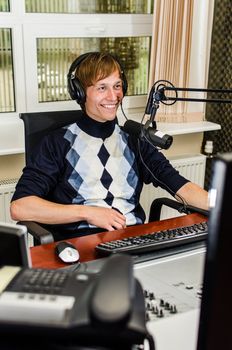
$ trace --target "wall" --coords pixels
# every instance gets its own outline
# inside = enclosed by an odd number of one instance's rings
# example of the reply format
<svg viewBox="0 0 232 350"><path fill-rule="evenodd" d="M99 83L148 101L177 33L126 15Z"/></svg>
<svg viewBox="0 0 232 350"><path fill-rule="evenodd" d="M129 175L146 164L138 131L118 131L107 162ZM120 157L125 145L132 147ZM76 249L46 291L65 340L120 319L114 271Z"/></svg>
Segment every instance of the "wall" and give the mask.
<svg viewBox="0 0 232 350"><path fill-rule="evenodd" d="M22 170L24 166L24 154L15 154L17 155L12 155L0 156L0 180L10 179L17 178L21 175Z"/></svg>

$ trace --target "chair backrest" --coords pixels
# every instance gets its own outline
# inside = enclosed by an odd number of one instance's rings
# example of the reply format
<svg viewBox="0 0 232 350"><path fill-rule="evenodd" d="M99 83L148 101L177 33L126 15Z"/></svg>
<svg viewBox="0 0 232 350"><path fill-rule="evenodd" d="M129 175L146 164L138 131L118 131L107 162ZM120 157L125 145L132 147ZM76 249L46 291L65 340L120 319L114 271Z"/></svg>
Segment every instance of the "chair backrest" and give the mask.
<svg viewBox="0 0 232 350"><path fill-rule="evenodd" d="M83 113L81 110L70 110L66 111L59 111L39 112L25 113L21 113L20 116L24 123L25 139L25 160L27 165L31 152L34 147L41 139L44 136L53 130L75 122Z"/></svg>

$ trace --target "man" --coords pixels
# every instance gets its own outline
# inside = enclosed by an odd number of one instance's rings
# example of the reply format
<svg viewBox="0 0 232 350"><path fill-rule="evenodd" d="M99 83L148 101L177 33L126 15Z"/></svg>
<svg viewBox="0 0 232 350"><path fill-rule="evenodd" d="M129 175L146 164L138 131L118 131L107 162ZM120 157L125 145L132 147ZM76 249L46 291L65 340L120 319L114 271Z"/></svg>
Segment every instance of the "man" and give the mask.
<svg viewBox="0 0 232 350"><path fill-rule="evenodd" d="M140 194L144 183L152 183L166 189L180 201L202 208L207 210L207 192L183 177L173 168L161 152L145 141L141 141L139 147L135 137L128 135L117 123L116 113L126 92L127 86L126 78L118 60L111 54L95 52L85 54L76 59L71 66L68 76L68 84L71 97L81 105L84 114L77 122L53 132L42 140L40 144L36 149L29 163L24 169L23 174L18 183L11 204L11 215L14 220L26 220L35 221L50 226L56 240L98 232L105 230L111 231L144 222L145 218L144 212L139 203Z"/></svg>

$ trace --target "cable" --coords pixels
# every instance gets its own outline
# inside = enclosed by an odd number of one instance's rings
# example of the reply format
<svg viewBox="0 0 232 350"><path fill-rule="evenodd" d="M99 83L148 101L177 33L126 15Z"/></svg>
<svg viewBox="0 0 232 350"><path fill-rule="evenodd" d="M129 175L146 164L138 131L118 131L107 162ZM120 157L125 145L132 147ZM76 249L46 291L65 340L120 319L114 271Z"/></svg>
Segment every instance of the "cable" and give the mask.
<svg viewBox="0 0 232 350"><path fill-rule="evenodd" d="M147 333L146 336L147 341L148 339L149 346L149 350L155 350L155 345L154 340L151 334Z"/></svg>
<svg viewBox="0 0 232 350"><path fill-rule="evenodd" d="M122 113L126 120L128 120L128 119L125 113L122 105L122 100L120 104Z"/></svg>
<svg viewBox="0 0 232 350"><path fill-rule="evenodd" d="M140 145L140 141L138 138L138 150L141 161L144 166L156 182L169 192L173 197L177 197L183 205L184 207L183 211L184 210L186 210L186 207L188 204L183 197L178 194L177 194L167 185L155 176L154 174L144 161L143 157L142 157ZM155 148L156 148L153 144L152 146ZM151 144L149 141L149 140L147 141Z"/></svg>
<svg viewBox="0 0 232 350"><path fill-rule="evenodd" d="M185 211L188 204L183 197L173 192L167 185L157 178L146 164L143 159L141 152L140 145L140 141L138 137L138 150L141 161L147 170L156 181L157 182L162 186L175 198L175 197L178 198L183 205L184 206L183 210ZM154 146L146 136L143 129L143 121L145 117L146 113L143 114L140 124L141 126L141 134L144 139L154 148L160 150L162 149L155 146ZM126 120L128 120L128 119L125 113L121 101L121 105L120 103L122 113ZM160 80L155 83L156 84L162 82L167 82L171 85L174 86L168 81L164 80Z"/></svg>

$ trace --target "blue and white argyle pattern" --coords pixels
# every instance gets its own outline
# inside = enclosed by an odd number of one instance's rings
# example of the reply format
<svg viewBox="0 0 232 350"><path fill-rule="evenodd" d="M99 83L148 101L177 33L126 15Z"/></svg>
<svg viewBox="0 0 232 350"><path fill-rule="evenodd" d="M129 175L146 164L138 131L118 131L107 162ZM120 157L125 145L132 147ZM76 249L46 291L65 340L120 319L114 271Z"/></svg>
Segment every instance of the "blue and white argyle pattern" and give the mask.
<svg viewBox="0 0 232 350"><path fill-rule="evenodd" d="M129 148L127 144L127 136L116 123L113 134L104 140L103 139L91 136L81 130L77 124L71 124L67 130L64 137L70 142L71 148L66 157L73 170L68 182L75 190L77 194L72 203L103 207L111 207L119 210L126 218L127 225L132 225L142 223L140 218L136 217L133 211L137 204L136 200L135 190L138 183L138 176L133 168L135 160L134 154ZM94 227L89 225L87 227Z"/></svg>

